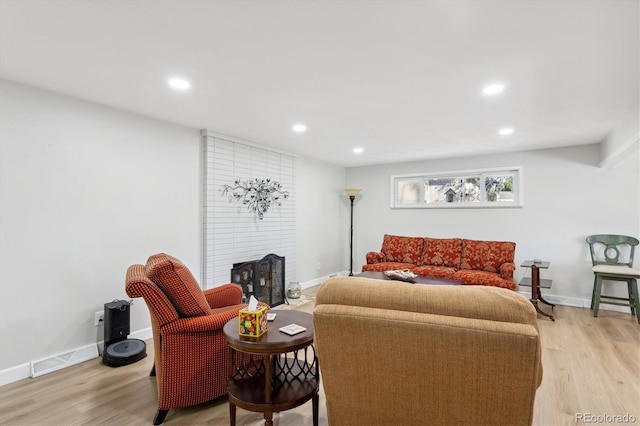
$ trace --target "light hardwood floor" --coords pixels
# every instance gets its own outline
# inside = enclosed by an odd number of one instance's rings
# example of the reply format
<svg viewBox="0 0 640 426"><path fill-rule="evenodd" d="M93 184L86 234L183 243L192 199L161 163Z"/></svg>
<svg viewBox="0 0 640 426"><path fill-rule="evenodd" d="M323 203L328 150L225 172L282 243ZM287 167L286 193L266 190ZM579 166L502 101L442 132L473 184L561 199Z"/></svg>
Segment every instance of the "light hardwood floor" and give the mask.
<svg viewBox="0 0 640 426"><path fill-rule="evenodd" d="M582 424L575 416L579 413L614 416L630 415L635 419L635 424L640 424L640 326L630 314L601 310L598 318L593 318L589 309L556 306L555 311L556 322L540 317L538 322L542 340L544 373L543 383L537 392L533 425L544 426ZM150 425L155 414L157 398L154 378L148 377L153 361L152 344L148 342L148 357L134 364L117 368L104 366L96 359L33 379L26 379L0 387L0 425ZM195 407L170 410L164 425L229 425L228 400L222 399ZM274 414L274 426L295 426L311 424L311 402L292 410ZM238 409L237 425L263 425L262 415ZM304 291L303 299L296 306L286 307L312 312L316 287ZM320 425L327 425L324 394L321 388L320 401ZM606 424L624 424L617 421L610 421Z"/></svg>

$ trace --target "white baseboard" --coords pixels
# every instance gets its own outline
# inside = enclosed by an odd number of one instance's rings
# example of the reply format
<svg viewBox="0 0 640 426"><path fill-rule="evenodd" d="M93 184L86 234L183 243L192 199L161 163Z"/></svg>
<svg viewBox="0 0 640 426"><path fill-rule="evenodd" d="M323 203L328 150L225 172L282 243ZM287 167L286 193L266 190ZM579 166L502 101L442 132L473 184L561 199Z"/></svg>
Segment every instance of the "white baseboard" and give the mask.
<svg viewBox="0 0 640 426"><path fill-rule="evenodd" d="M348 271L341 271L311 280L303 282L300 283L302 289L306 289L321 284L330 278L337 276L344 276L348 275Z"/></svg>
<svg viewBox="0 0 640 426"><path fill-rule="evenodd" d="M591 299L586 299L564 296L553 295L544 293L543 296L544 299L554 304L574 307L590 309L591 303ZM622 306L601 303L598 310L606 310L620 312L630 313L630 308ZM520 291L518 292L530 300L531 297L531 291ZM545 306L542 302L541 306Z"/></svg>
<svg viewBox="0 0 640 426"><path fill-rule="evenodd" d="M62 354L57 354L38 360L26 363L6 369L0 371L0 386L31 377L35 377L93 359L101 355L104 345L104 340L93 344L76 348ZM130 333L129 338L144 340L152 339L152 330L150 327Z"/></svg>
<svg viewBox="0 0 640 426"><path fill-rule="evenodd" d="M140 330L136 331L135 331L128 336L130 338L135 339L146 340L150 339L154 336L153 335L151 327Z"/></svg>
<svg viewBox="0 0 640 426"><path fill-rule="evenodd" d="M28 362L17 366L11 367L7 369L0 371L0 386L3 386L7 384L12 383L19 380L30 377L31 371L31 363Z"/></svg>

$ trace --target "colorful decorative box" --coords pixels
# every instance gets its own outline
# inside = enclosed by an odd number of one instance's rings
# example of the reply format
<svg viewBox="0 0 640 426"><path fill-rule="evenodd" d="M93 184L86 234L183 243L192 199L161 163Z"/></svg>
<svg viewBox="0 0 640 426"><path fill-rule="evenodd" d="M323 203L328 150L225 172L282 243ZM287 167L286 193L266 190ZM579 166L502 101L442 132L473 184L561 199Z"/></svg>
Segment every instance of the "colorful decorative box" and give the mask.
<svg viewBox="0 0 640 426"><path fill-rule="evenodd" d="M267 329L267 318L266 313L268 309L266 305L255 311L250 311L245 308L239 311L238 315L239 335L249 337L260 337Z"/></svg>

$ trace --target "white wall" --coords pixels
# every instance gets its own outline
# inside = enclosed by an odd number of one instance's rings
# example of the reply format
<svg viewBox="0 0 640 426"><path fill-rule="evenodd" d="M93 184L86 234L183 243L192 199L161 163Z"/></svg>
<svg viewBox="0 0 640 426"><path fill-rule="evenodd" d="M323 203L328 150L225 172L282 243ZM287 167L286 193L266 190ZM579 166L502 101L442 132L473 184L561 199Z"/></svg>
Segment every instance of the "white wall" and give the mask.
<svg viewBox="0 0 640 426"><path fill-rule="evenodd" d="M348 219L344 193L346 174L344 168L299 156L297 160L297 180L296 187L298 200L297 209L297 255L298 271L297 280L301 282L311 281L317 278L345 270L345 253L349 253L347 235Z"/></svg>
<svg viewBox="0 0 640 426"><path fill-rule="evenodd" d="M102 310L104 303L117 299L128 299L124 290L126 268L133 263L144 263L150 254L163 251L180 258L198 277L201 264L200 131L159 121L6 81L0 81L0 385L29 375L29 363L103 341L102 327L93 326L94 312ZM339 226L344 215L338 189L344 187L345 169L298 157L298 199L297 230L299 257L297 276L300 281L312 280L345 268ZM137 298L131 309L131 334L147 330L151 326L144 301ZM322 261L321 270L317 270L317 261Z"/></svg>
<svg viewBox="0 0 640 426"><path fill-rule="evenodd" d="M600 150L601 160L600 165L613 165L638 151L640 143L640 113L639 106L637 105L617 121L615 126L601 145L601 152Z"/></svg>
<svg viewBox="0 0 640 426"><path fill-rule="evenodd" d="M102 340L102 327L93 326L94 312L102 310L104 303L117 299L128 299L124 290L124 278L127 267L133 263L144 263L149 255L162 251L176 255L197 272L200 268L200 250L199 131L129 114L105 107L0 80L1 213L0 324L0 370L53 355ZM149 327L148 311L140 299L131 308L131 329Z"/></svg>
<svg viewBox="0 0 640 426"><path fill-rule="evenodd" d="M528 259L539 258L552 262L550 269L541 272L543 278L553 278L553 287L544 294L561 296L555 299L571 304L589 305L593 279L590 269L590 259L585 241L587 235L599 233L617 233L640 237L640 180L637 152L614 167L600 168L600 145L587 145L576 147L525 152L354 168L347 169L347 179L350 186L363 189L361 197L355 203L355 229L354 268L359 271L365 260L366 251L379 251L384 233L413 236L454 237L473 239L507 240L516 242L516 265ZM395 210L389 208L389 175L419 172L432 172L514 166L524 165L524 207L517 209L423 209ZM516 271L516 282L531 271L518 267Z"/></svg>

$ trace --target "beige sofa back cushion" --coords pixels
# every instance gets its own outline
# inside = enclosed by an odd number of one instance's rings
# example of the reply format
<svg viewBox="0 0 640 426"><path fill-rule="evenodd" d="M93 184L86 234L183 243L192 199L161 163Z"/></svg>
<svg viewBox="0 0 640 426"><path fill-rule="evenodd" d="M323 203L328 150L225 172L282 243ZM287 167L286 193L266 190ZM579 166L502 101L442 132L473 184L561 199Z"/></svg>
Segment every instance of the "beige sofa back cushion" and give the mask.
<svg viewBox="0 0 640 426"><path fill-rule="evenodd" d="M500 288L480 286L445 286L408 284L398 281L387 281L356 277L334 277L325 282L318 291L316 304L332 304L404 311L478 319L528 324L537 329L537 318L535 310L529 300L516 292Z"/></svg>

